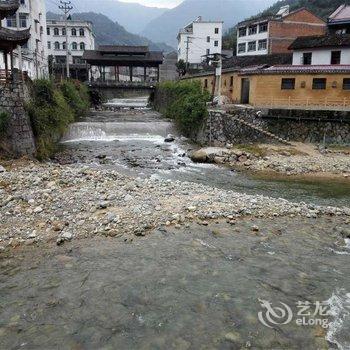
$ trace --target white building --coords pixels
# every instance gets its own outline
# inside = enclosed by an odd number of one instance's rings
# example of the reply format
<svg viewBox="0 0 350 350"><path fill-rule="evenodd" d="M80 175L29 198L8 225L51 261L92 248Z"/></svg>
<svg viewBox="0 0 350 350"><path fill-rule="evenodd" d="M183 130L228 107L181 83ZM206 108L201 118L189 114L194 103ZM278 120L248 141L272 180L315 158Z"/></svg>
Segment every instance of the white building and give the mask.
<svg viewBox="0 0 350 350"><path fill-rule="evenodd" d="M26 45L22 46L22 71L26 71L32 79L47 77L48 73L47 47L46 24L46 11L45 0L20 0L20 7L16 15L7 18L2 21L2 26L14 30L22 30L31 27L30 31L31 37ZM20 69L19 51L18 49L14 51L14 68ZM3 68L4 64L2 56L0 56L0 67Z"/></svg>
<svg viewBox="0 0 350 350"><path fill-rule="evenodd" d="M201 16L197 18L197 19L179 31L178 38L178 61L182 60L192 65L197 65L202 63L206 56L214 54L221 54L222 48L222 32L223 22L219 21L203 21Z"/></svg>
<svg viewBox="0 0 350 350"><path fill-rule="evenodd" d="M95 37L93 30L92 23L87 21L73 20L68 20L68 39L69 59L71 75L72 78L79 78L83 79L80 75L86 68L85 62L81 58L85 50L95 50ZM65 75L64 71L66 68L66 44L65 20L47 20L47 35L48 39L47 44L49 57L52 57L53 61L52 63L56 74L60 74Z"/></svg>
<svg viewBox="0 0 350 350"><path fill-rule="evenodd" d="M293 65L350 65L350 39L349 35L328 34L323 36L300 37L295 40L290 47L293 52Z"/></svg>

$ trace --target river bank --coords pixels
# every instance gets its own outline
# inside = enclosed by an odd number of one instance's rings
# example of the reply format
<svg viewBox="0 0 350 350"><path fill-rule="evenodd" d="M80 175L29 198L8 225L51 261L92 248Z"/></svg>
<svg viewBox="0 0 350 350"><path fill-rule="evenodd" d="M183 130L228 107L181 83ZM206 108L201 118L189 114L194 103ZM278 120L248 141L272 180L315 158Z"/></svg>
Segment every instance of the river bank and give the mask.
<svg viewBox="0 0 350 350"><path fill-rule="evenodd" d="M63 166L52 164L41 164L29 162L20 166L11 168L0 174L0 188L1 194L0 213L2 224L0 230L0 245L3 247L47 241L59 244L70 239L98 236L124 237L127 241L135 236L143 236L153 229L173 225L178 228L191 222L208 225L209 221L224 218L234 223L237 218L250 216L257 217L276 217L286 215L293 216L316 217L320 215L344 215L344 224L349 224L350 208L325 207L302 203L293 203L287 200L258 196L254 196L222 190L199 184L153 178L132 178L117 172L85 165Z"/></svg>
<svg viewBox="0 0 350 350"><path fill-rule="evenodd" d="M192 160L199 162L206 162L220 164L229 166L235 169L242 170L268 175L272 175L285 176L303 179L311 178L338 179L346 180L350 178L350 164L349 149L345 147L340 149L320 150L314 146L309 144L296 143L291 146L284 146L260 144L248 145L229 145L226 147L210 147L199 149L191 154Z"/></svg>

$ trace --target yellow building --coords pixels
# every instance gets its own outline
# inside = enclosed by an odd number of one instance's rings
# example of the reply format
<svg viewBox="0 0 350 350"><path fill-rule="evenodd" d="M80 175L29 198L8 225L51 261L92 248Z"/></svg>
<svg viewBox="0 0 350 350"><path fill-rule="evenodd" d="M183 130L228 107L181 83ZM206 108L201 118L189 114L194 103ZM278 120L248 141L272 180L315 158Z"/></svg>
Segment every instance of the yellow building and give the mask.
<svg viewBox="0 0 350 350"><path fill-rule="evenodd" d="M226 96L234 103L250 104L256 107L271 107L330 108L350 109L350 66L290 66L274 66L266 68L259 68L255 67L240 69L227 69L223 70L221 81L221 94ZM213 93L215 79L213 71L194 76L187 78L193 80L200 80L203 87L211 93Z"/></svg>

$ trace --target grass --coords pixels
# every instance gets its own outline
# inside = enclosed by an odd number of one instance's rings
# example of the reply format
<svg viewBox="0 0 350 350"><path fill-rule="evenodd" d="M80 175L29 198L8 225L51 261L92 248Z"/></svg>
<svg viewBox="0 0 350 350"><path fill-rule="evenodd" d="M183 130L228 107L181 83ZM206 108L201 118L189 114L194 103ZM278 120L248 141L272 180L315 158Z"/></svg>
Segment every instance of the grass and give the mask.
<svg viewBox="0 0 350 350"><path fill-rule="evenodd" d="M32 98L27 108L36 141L37 151L37 158L40 160L48 158L56 151L58 141L67 129L69 124L82 117L87 113L89 106L89 99L87 91L79 82L69 81L65 81L57 86L53 81L41 79L33 82L32 91Z"/></svg>
<svg viewBox="0 0 350 350"><path fill-rule="evenodd" d="M206 104L210 99L210 94L202 89L200 82L181 81L179 82L165 82L158 85L151 102L155 109L163 114L168 118L173 119L181 132L186 136L191 137L199 128L208 114Z"/></svg>

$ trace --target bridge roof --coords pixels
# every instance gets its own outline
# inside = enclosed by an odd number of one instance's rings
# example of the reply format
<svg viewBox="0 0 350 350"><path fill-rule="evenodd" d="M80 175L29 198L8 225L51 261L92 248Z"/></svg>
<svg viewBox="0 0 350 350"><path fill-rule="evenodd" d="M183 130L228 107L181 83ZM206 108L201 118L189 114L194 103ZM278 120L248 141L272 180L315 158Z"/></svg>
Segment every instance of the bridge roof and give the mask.
<svg viewBox="0 0 350 350"><path fill-rule="evenodd" d="M86 50L84 53L82 58L90 65L103 66L128 66L141 67L145 66L150 67L156 67L163 63L163 53L158 51L148 51L148 47L112 46L103 46L96 50Z"/></svg>

